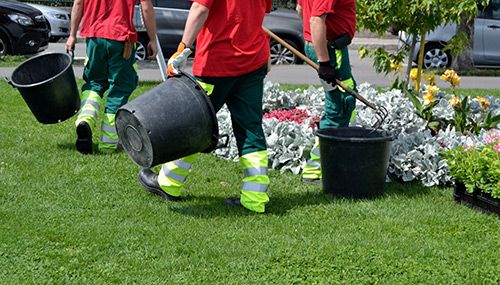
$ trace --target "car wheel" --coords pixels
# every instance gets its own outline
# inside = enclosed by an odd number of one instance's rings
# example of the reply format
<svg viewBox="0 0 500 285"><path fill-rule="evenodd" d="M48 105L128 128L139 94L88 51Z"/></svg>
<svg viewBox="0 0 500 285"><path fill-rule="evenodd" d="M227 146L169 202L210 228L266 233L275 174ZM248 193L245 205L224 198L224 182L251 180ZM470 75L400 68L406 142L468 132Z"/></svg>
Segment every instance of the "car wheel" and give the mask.
<svg viewBox="0 0 500 285"><path fill-rule="evenodd" d="M10 51L9 46L8 38L4 35L1 32L0 35L0 56L3 56L9 54Z"/></svg>
<svg viewBox="0 0 500 285"><path fill-rule="evenodd" d="M271 63L274 64L280 64L287 65L291 64L298 63L298 58L287 48L278 42L272 40L270 44L270 51ZM292 47L297 48L296 44L290 41L285 39L286 42L292 46Z"/></svg>
<svg viewBox="0 0 500 285"><path fill-rule="evenodd" d="M439 44L432 43L426 45L424 52L423 67L427 69L440 68L448 68L451 64L451 56L449 52L443 50L443 46Z"/></svg>
<svg viewBox="0 0 500 285"><path fill-rule="evenodd" d="M137 61L142 61L146 59L147 55L147 50L145 45L140 39L137 43L136 54L135 52L135 57Z"/></svg>

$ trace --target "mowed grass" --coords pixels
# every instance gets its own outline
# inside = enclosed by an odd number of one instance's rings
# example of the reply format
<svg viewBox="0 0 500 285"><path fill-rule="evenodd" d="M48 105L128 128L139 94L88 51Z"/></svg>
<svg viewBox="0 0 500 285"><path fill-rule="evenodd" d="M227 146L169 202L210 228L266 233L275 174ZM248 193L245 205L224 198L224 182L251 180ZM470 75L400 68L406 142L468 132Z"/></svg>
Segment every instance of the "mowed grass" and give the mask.
<svg viewBox="0 0 500 285"><path fill-rule="evenodd" d="M266 214L254 214L225 206L222 199L238 194L242 174L237 162L221 160L209 154L202 155L196 163L186 185L188 192L185 201L177 203L163 201L143 190L136 181L138 169L125 154L83 156L75 151L74 119L53 125L43 125L37 122L16 90L0 81L0 284L321 284L498 284L500 280L500 218L454 203L451 188L426 188L416 184L386 183L385 194L378 199L362 200L335 199L325 195L319 187L302 184L299 176L271 171L270 203ZM152 87L156 83L143 83L134 96Z"/></svg>
<svg viewBox="0 0 500 285"><path fill-rule="evenodd" d="M15 67L22 63L24 61L30 58L32 56L24 55L8 55L6 56L0 56L0 67Z"/></svg>

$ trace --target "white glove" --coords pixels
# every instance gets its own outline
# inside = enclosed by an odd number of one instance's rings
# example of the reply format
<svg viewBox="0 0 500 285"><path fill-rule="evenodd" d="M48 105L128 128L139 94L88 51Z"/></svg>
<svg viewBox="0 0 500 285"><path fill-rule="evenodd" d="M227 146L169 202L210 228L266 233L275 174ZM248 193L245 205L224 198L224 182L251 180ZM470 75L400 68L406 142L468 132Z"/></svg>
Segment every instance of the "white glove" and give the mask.
<svg viewBox="0 0 500 285"><path fill-rule="evenodd" d="M191 48L187 48L185 44L181 42L178 47L177 52L172 55L168 61L168 68L167 72L169 76L173 76L177 75L183 70L186 63L187 59L192 52Z"/></svg>

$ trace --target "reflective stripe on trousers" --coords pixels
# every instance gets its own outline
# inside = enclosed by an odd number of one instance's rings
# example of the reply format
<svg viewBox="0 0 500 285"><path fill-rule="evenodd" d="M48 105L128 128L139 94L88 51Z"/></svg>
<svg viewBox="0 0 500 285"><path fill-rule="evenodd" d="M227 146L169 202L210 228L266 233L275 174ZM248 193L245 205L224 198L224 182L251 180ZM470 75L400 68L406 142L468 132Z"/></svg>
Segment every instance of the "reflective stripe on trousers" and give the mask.
<svg viewBox="0 0 500 285"><path fill-rule="evenodd" d="M244 171L243 185L242 185L240 201L244 207L252 211L261 213L265 211L265 205L269 202L269 198L267 192L270 181L268 175L268 154L267 150L262 150L244 155L239 159Z"/></svg>
<svg viewBox="0 0 500 285"><path fill-rule="evenodd" d="M158 181L161 188L169 195L177 197L181 196L184 183L190 171L193 162L196 158L198 154L194 154L163 164L158 176Z"/></svg>
<svg viewBox="0 0 500 285"><path fill-rule="evenodd" d="M307 162L303 169L303 173L302 176L303 178L316 179L320 179L322 178L321 174L320 153L319 144L319 140L320 139L316 138L315 143L310 153L310 158Z"/></svg>
<svg viewBox="0 0 500 285"><path fill-rule="evenodd" d="M118 134L115 125L115 119L116 115L107 113L102 117L101 128L101 140L99 144L99 150L104 151L112 151L116 150L118 142Z"/></svg>
<svg viewBox="0 0 500 285"><path fill-rule="evenodd" d="M81 103L80 110L78 114L77 119L74 126L78 126L79 123L83 121L87 123L92 128L95 126L100 108L101 102L101 98L97 92L91 90L87 90L82 92L81 97Z"/></svg>

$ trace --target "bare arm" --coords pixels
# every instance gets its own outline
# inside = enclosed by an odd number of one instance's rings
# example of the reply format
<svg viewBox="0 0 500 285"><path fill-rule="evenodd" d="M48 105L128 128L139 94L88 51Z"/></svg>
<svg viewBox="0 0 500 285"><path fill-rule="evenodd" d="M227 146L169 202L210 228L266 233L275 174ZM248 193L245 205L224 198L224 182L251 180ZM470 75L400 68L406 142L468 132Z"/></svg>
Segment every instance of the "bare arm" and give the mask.
<svg viewBox="0 0 500 285"><path fill-rule="evenodd" d="M83 6L84 8L83 0L75 0L72 7L71 16L71 26L70 35L66 43L66 50L71 51L73 51L76 43L77 33L83 14Z"/></svg>
<svg viewBox="0 0 500 285"><path fill-rule="evenodd" d="M209 12L209 8L196 2L194 2L191 7L183 34L182 41L187 47L192 48L198 34L205 22L208 17Z"/></svg>
<svg viewBox="0 0 500 285"><path fill-rule="evenodd" d="M330 60L327 44L328 44L326 26L326 14L319 17L315 16L310 18L311 32L312 40L316 53L319 62L325 62Z"/></svg>
<svg viewBox="0 0 500 285"><path fill-rule="evenodd" d="M157 46L156 22L155 18L154 9L151 0L141 0L141 7L143 12L143 16L144 22L148 36L150 40L148 44L148 58L151 59L157 56Z"/></svg>
<svg viewBox="0 0 500 285"><path fill-rule="evenodd" d="M301 20L302 22L303 20L303 10L301 5L299 4L297 4L296 9L296 11L298 15Z"/></svg>

